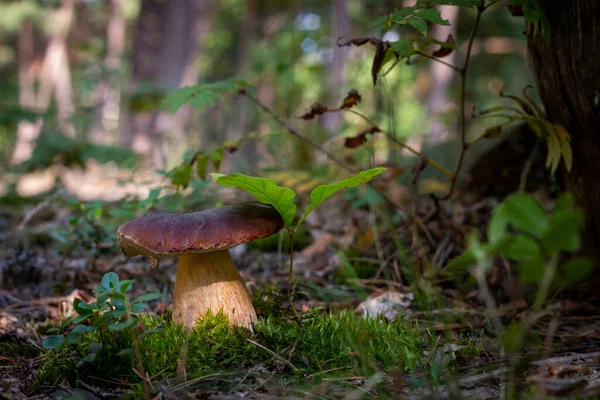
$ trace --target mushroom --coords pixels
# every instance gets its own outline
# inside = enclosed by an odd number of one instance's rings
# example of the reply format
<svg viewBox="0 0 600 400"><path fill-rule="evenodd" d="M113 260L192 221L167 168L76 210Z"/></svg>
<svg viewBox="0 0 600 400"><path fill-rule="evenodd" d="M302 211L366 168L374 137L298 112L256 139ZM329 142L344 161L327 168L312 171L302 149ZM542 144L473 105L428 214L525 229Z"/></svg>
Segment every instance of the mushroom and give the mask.
<svg viewBox="0 0 600 400"><path fill-rule="evenodd" d="M228 249L240 244L269 236L279 231L283 226L283 219L275 209L271 206L255 202L248 202L205 211L185 214L159 214L143 216L122 224L117 231L119 244L125 256L147 255L156 261L159 256L179 256L173 299L173 320L177 323L182 323L185 328L192 328L198 318L204 316L209 309L215 313L222 310L231 324L244 327L252 331L252 323L257 319L248 290L236 268Z"/></svg>

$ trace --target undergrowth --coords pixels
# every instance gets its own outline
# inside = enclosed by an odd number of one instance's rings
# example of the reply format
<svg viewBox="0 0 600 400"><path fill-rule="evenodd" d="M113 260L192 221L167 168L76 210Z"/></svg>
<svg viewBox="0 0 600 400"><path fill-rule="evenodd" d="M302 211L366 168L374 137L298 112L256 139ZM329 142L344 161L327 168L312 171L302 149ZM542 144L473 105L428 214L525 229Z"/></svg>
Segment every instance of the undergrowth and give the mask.
<svg viewBox="0 0 600 400"><path fill-rule="evenodd" d="M221 314L206 316L188 335L181 326L176 325L167 317L140 316L137 329L152 329L159 326L163 329L140 339L139 346L146 375L161 382L177 379L182 363L188 380L216 373L244 376L251 370L269 371L275 375L275 379L294 385L319 383L324 372L329 376L366 376L393 368L407 371L424 366L423 343L415 327L401 321L389 323L374 319L364 319L346 311L334 314L315 309L302 315L302 324L284 317L260 317L255 326L255 332L251 333L242 328L232 328ZM131 384L134 391L141 391L140 379L133 370L136 366L131 357L117 355L121 351L131 347L131 336L105 332L103 346L92 363L78 363L81 357L88 352L88 347L100 341L99 331L88 332L76 345L64 345L47 353L43 364L38 371L36 383L38 387L55 384L65 378L72 384L89 379L101 386L103 381L118 384ZM185 348L187 356L181 357Z"/></svg>

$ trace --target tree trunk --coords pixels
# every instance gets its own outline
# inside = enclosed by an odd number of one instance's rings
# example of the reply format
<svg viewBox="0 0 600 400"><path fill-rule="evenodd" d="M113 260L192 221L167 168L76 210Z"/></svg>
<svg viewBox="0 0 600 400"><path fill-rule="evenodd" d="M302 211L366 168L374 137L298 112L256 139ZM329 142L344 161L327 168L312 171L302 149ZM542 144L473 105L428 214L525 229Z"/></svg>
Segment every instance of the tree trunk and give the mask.
<svg viewBox="0 0 600 400"><path fill-rule="evenodd" d="M103 63L104 65L103 78L96 89L96 102L95 119L89 135L93 141L106 143L110 142L106 136L106 132L116 130L119 124L120 110L120 71L122 59L122 55L125 46L126 28L126 22L124 17L122 0L111 0L110 12L106 32L107 52Z"/></svg>
<svg viewBox="0 0 600 400"><path fill-rule="evenodd" d="M199 75L196 62L203 49L202 42L211 25L213 4L211 0L193 0L177 1L143 0L134 41L133 74L132 81L134 87L145 81L152 83L161 89L171 92L180 87L192 85L198 82ZM179 143L183 143L183 127L193 112L191 106L184 106L174 115L164 112L155 111L150 114L141 113L132 117L134 129L125 133L124 142L130 144L142 137L153 146L155 163L160 166L164 166L167 150L161 151L163 134L168 132Z"/></svg>
<svg viewBox="0 0 600 400"><path fill-rule="evenodd" d="M75 0L63 0L61 8L56 11L56 26L46 50L39 78L39 87L36 96L32 90L33 80L31 68L31 53L33 33L29 22L24 21L21 29L19 49L22 54L19 55L20 93L20 105L26 107L33 107L40 111L45 111L49 106L54 92L59 127L68 135L74 136L75 132L70 120L72 114L74 110L71 80L66 43L73 18ZM43 120L41 119L33 123L22 122L19 126L16 142L12 157L12 163L16 164L26 160L31 156L34 144L42 128ZM29 104L33 100L35 104Z"/></svg>
<svg viewBox="0 0 600 400"><path fill-rule="evenodd" d="M452 107L452 102L449 98L449 87L456 73L447 66L437 62L430 62L431 87L428 100L429 106L429 116L431 123L431 128L430 133L426 140L430 143L439 143L449 139L449 130L447 125L443 121L443 114L449 111ZM439 40L445 41L450 33L455 37L458 23L458 7L445 5L439 7L442 17L448 20L450 24L446 26L434 24L432 28L432 36ZM454 64L455 56L454 51L443 60L450 64Z"/></svg>
<svg viewBox="0 0 600 400"><path fill-rule="evenodd" d="M550 43L546 44L540 29L536 34L532 26L528 32L528 44L531 64L541 98L545 106L547 117L551 122L562 124L570 134L573 153L573 167L569 174L563 171L564 188L573 192L577 203L585 210L585 226L583 236L583 247L585 252L599 260L600 250L600 79L598 72L598 62L600 58L600 3L596 0L558 0L541 2L551 27Z"/></svg>

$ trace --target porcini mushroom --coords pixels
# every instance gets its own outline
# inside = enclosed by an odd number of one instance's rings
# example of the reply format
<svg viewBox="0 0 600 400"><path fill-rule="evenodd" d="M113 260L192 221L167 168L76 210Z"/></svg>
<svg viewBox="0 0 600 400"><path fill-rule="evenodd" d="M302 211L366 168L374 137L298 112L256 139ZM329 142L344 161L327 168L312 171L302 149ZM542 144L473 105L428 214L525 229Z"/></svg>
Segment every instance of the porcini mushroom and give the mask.
<svg viewBox="0 0 600 400"><path fill-rule="evenodd" d="M117 230L119 245L126 256L144 255L156 258L160 256L175 256L179 258L174 290L173 307L173 320L187 328L193 327L197 319L211 310L214 314L222 310L231 324L244 327L252 331L252 323L257 319L248 290L241 277L228 250L236 245L272 235L283 227L283 220L279 213L271 206L255 202L248 202L205 211L185 214L159 214L143 216L122 224Z"/></svg>

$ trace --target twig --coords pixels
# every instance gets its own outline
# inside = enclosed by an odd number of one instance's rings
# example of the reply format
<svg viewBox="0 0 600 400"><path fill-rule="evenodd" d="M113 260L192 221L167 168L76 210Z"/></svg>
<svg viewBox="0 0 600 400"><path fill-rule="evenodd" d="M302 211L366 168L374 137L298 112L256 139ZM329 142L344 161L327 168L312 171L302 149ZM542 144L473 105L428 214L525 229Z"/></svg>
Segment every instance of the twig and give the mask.
<svg viewBox="0 0 600 400"><path fill-rule="evenodd" d="M38 204L28 212L24 215L22 220L17 227L16 231L22 231L30 220L42 210L49 206L52 201L58 197L65 193L65 189L61 187L58 189L51 195Z"/></svg>
<svg viewBox="0 0 600 400"><path fill-rule="evenodd" d="M519 189L518 189L520 193L524 193L526 188L527 178L532 166L540 144L541 140L537 139L524 165L520 178Z"/></svg>
<svg viewBox="0 0 600 400"><path fill-rule="evenodd" d="M246 340L250 343L262 349L283 363L289 366L292 370L296 371L297 369L291 362L285 359L275 352L260 344L248 338Z"/></svg>
<svg viewBox="0 0 600 400"><path fill-rule="evenodd" d="M465 153L468 147L466 140L466 124L465 113L466 91L466 78L473 44L478 28L482 13L485 11L484 1L480 0L480 4L477 8L477 13L468 42L467 47L464 64L459 73L461 80L460 84L459 121L460 143L460 151L457 163L451 178L448 193L441 199L445 200L451 197L453 193L456 184L457 178L463 163Z"/></svg>
<svg viewBox="0 0 600 400"><path fill-rule="evenodd" d="M431 56L425 53L419 51L415 54L419 54L423 57L430 59L446 66L458 73L460 73L461 69L437 57Z"/></svg>
<svg viewBox="0 0 600 400"><path fill-rule="evenodd" d="M388 132L381 130L377 124L369 118L363 114L355 110L345 108L339 110L351 113L360 117L368 123L373 126L377 126L387 139L391 141L400 147L407 150L418 157L422 157L424 155L422 153L413 148L401 141L392 134ZM452 174L449 170L433 160L427 158L427 163L433 167L437 169L446 175L450 179L452 178Z"/></svg>

